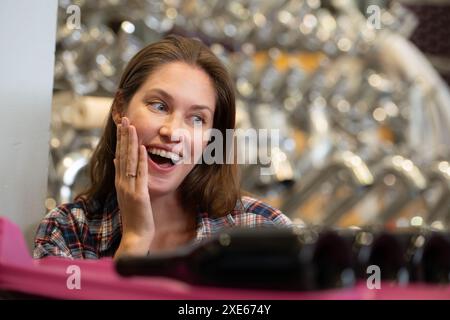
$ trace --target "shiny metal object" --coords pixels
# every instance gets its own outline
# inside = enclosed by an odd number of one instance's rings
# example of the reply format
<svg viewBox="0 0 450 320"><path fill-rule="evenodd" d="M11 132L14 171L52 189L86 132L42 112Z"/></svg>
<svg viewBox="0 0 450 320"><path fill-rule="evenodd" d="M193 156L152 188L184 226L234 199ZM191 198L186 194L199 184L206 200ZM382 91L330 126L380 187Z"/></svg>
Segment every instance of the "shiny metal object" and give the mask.
<svg viewBox="0 0 450 320"><path fill-rule="evenodd" d="M450 165L448 161L439 161L429 170L428 175L427 174L430 187L436 185L438 190L430 190L435 192L435 194L429 194L429 212L425 221L428 225L437 229L445 229L450 227Z"/></svg>
<svg viewBox="0 0 450 320"><path fill-rule="evenodd" d="M171 32L200 38L211 47L231 72L236 84L238 111L236 124L238 128L279 129L279 137L258 150L253 148L253 159L261 155L270 155L272 175L261 175L262 169L267 169L267 164L253 163L242 165L243 188L262 196L276 196L284 211L293 218L303 218L294 212L311 197L326 194L329 203L320 214L320 222L329 225L338 224L357 206L375 207L374 193L388 204L360 223L379 223L394 218L402 208L422 199L428 205L429 216L420 212L407 223L429 225L440 223L447 227L445 173L433 167L436 161L448 162L450 154L450 93L426 59L406 40L416 25L416 19L395 1L380 7L383 27L379 30L370 27L362 9L355 1L286 0L278 1L235 0L227 1L188 0L140 1L107 0L93 3L85 1L79 2L83 18L80 30L70 30L65 24L67 1L60 1L55 68L55 96L52 114L51 161L49 173L49 197L63 201L70 200L75 185L63 181L68 171L75 180L82 179L84 166L63 166L64 159L69 155L72 163L86 162L101 132L102 121L106 116L122 70L132 55L146 44L157 40ZM401 183L389 185L394 178ZM435 185L441 192L431 190ZM427 200L427 191L433 194ZM72 190L62 192L63 187ZM405 165L396 166L395 161Z"/></svg>
<svg viewBox="0 0 450 320"><path fill-rule="evenodd" d="M322 169L306 177L294 186L290 192L286 195L285 200L280 209L292 217L295 211L300 207L315 193L317 193L322 186L332 180L333 176L339 176L344 178L337 179L339 185L334 185L333 188L338 188L340 184L345 183L356 191L351 194L339 198L335 198L333 203L330 203L321 215L320 224L331 225L353 204L356 203L363 192L374 182L374 178L368 167L360 157L349 151L335 154L329 164ZM341 173L345 171L345 176Z"/></svg>

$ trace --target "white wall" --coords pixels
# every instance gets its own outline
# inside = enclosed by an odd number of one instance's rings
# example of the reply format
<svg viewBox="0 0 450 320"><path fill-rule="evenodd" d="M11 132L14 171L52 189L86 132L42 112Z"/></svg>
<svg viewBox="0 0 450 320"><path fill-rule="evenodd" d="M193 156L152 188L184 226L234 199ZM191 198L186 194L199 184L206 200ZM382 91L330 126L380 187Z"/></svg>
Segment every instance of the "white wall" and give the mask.
<svg viewBox="0 0 450 320"><path fill-rule="evenodd" d="M8 217L21 227L30 246L38 223L45 213L44 204L47 186L49 139L51 102L53 83L53 74L57 9L57 0L34 1L28 0L2 0L0 6L0 215Z"/></svg>

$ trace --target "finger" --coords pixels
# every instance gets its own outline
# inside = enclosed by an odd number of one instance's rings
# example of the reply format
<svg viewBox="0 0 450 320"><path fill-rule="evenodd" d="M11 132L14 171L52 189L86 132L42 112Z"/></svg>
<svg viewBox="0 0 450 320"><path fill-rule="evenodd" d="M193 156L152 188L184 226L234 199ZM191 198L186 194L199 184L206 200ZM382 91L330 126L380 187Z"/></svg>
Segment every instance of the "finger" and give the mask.
<svg viewBox="0 0 450 320"><path fill-rule="evenodd" d="M120 177L119 172L119 164L118 159L114 158L116 159L113 159L114 166L115 170L115 181L118 181L119 177Z"/></svg>
<svg viewBox="0 0 450 320"><path fill-rule="evenodd" d="M137 171L137 177L136 186L141 190L147 190L148 182L148 162L147 157L148 159L146 147L142 145L139 148L139 159Z"/></svg>
<svg viewBox="0 0 450 320"><path fill-rule="evenodd" d="M127 173L132 175L136 175L138 162L138 147L137 136L136 132L135 127L130 125L129 127L128 134L129 145L128 146L127 171ZM133 186L135 182L133 180Z"/></svg>
<svg viewBox="0 0 450 320"><path fill-rule="evenodd" d="M123 117L122 120L121 134L120 151L120 176L124 178L126 177L126 170L128 154L128 129L129 131L128 123L128 119L125 117Z"/></svg>
<svg viewBox="0 0 450 320"><path fill-rule="evenodd" d="M121 132L121 125L119 124L117 125L116 138L116 142L115 159L117 160L117 164L120 164L120 150ZM117 171L118 171L119 167L117 165L116 170Z"/></svg>

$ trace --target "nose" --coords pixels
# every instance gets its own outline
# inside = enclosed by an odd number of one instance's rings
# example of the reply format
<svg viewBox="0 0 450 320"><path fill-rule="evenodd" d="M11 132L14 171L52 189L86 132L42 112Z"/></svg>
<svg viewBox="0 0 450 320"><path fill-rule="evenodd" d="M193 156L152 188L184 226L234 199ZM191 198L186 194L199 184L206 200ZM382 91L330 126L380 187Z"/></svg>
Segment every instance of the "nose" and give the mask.
<svg viewBox="0 0 450 320"><path fill-rule="evenodd" d="M181 138L176 133L177 129L181 129L181 122L175 114L171 114L173 115L167 117L163 124L161 126L159 130L159 134L168 141L175 142L179 142Z"/></svg>

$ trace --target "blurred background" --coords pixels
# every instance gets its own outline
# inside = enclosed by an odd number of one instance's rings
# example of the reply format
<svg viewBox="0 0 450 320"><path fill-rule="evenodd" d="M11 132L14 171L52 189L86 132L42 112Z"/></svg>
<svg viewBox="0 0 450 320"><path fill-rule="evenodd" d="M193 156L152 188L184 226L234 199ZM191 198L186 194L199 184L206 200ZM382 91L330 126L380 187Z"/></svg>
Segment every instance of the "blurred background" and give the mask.
<svg viewBox="0 0 450 320"><path fill-rule="evenodd" d="M280 129L280 144L261 151L270 154L275 174L261 176L259 163L242 165L242 188L279 208L299 225L318 225L348 227L379 224L391 228L416 226L442 230L450 226L450 38L450 1L252 0L227 1L215 0L133 0L71 1L59 0L58 9L47 199L44 204L46 212L62 202L70 202L89 182L87 163L99 139L123 68L133 55L144 46L171 33L200 38L220 57L234 78L237 92L237 128ZM81 18L78 25L72 18L78 7Z"/></svg>

